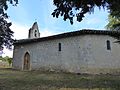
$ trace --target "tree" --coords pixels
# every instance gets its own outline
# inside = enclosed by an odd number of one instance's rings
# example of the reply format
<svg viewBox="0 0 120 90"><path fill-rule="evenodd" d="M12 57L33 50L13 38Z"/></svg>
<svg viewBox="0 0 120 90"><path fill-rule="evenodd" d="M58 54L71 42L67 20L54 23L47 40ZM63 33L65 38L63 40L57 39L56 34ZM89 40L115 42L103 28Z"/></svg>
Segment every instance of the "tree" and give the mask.
<svg viewBox="0 0 120 90"><path fill-rule="evenodd" d="M7 13L5 12L8 8L8 2L13 5L14 5L18 4L18 0L0 0L0 50L3 50L3 46L4 46L10 49L12 45L13 41L12 36L13 36L13 32L10 28L11 24L12 26L11 22L7 22L7 20L6 20L8 17Z"/></svg>
<svg viewBox="0 0 120 90"><path fill-rule="evenodd" d="M7 56L3 58L3 61L7 62L9 65L9 67L12 63L12 58L11 58L8 56Z"/></svg>
<svg viewBox="0 0 120 90"><path fill-rule="evenodd" d="M120 0L53 0L53 2L56 7L57 8L53 11L52 15L54 15L52 16L58 18L59 16L63 16L63 20L65 20L66 22L67 19L70 20L70 23L73 24L73 18L76 17L78 22L81 22L86 13L90 13L94 12L94 9L96 6L100 8L107 8L111 15L116 18L120 18ZM3 50L3 46L6 46L7 48L11 48L13 41L13 37L12 39L13 33L13 32L10 28L10 26L12 25L9 21L9 23L5 20L9 17L8 16L6 12L7 8L8 10L8 3L12 4L14 6L18 4L18 0L0 0L0 50Z"/></svg>
<svg viewBox="0 0 120 90"><path fill-rule="evenodd" d="M112 15L116 17L120 17L120 0L53 0L54 4L56 7L57 8L53 11L52 15L54 15L52 16L58 18L59 16L63 16L63 20L67 21L65 20L69 19L71 24L73 24L73 18L76 17L77 17L77 21L80 22L81 22L86 13L90 13L94 12L94 9L96 6L100 8L107 8L108 10L111 14Z"/></svg>
<svg viewBox="0 0 120 90"><path fill-rule="evenodd" d="M2 60L2 56L0 56L0 60Z"/></svg>
<svg viewBox="0 0 120 90"><path fill-rule="evenodd" d="M107 29L114 30L120 30L120 18L113 17L111 14L108 16L108 20L109 22L106 26Z"/></svg>
<svg viewBox="0 0 120 90"><path fill-rule="evenodd" d="M4 61L2 62L7 62L9 65L9 67L12 63L12 58L11 58L8 56L4 57L0 56L0 60Z"/></svg>
<svg viewBox="0 0 120 90"><path fill-rule="evenodd" d="M109 1L109 5L108 9L110 10L110 14L112 17L119 18L120 20L120 0L107 0Z"/></svg>

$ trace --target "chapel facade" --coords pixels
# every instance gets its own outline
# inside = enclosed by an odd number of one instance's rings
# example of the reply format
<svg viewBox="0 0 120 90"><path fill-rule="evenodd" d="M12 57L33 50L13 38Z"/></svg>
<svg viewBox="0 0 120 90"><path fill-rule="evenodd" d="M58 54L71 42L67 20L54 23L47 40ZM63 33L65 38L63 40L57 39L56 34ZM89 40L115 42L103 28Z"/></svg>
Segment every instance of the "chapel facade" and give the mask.
<svg viewBox="0 0 120 90"><path fill-rule="evenodd" d="M120 35L120 31L115 31L95 30L89 30L87 29L70 32L60 34L46 37L40 37L39 29L37 23L38 22L35 22L32 27L29 31L28 39L17 40L14 44L13 63L13 69L24 70L31 70L50 71L64 72L81 73L120 73L120 44L117 42Z"/></svg>

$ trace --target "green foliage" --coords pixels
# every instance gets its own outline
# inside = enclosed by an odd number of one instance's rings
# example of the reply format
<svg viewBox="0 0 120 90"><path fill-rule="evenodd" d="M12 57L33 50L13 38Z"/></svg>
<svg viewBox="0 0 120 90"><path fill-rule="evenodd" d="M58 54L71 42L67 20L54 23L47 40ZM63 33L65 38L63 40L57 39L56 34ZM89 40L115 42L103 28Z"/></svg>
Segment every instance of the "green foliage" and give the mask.
<svg viewBox="0 0 120 90"><path fill-rule="evenodd" d="M52 16L58 18L59 16L63 16L63 20L67 21L65 20L69 19L71 24L73 24L73 18L76 17L78 22L81 22L86 13L90 13L94 12L94 9L95 7L104 8L106 7L113 16L115 16L120 17L120 7L119 9L120 5L120 0L53 0L54 4L56 7L57 8L53 11L52 15L54 15Z"/></svg>
<svg viewBox="0 0 120 90"><path fill-rule="evenodd" d="M5 59L4 60L9 63L10 66L12 63L12 58L11 58L7 56L3 58Z"/></svg>
<svg viewBox="0 0 120 90"><path fill-rule="evenodd" d="M3 20L5 19L0 17L0 50L4 49L3 48L3 46L5 46L10 49L12 45L13 41L12 37L13 35L13 30L12 32L10 28L11 24L12 23L9 23L5 20Z"/></svg>
<svg viewBox="0 0 120 90"><path fill-rule="evenodd" d="M12 63L12 58L8 57L10 56L2 57L1 55L0 60L1 60L8 63L10 66Z"/></svg>
<svg viewBox="0 0 120 90"><path fill-rule="evenodd" d="M120 18L113 17L112 15L109 15L108 18L109 23L106 25L106 28L112 30L120 30Z"/></svg>
<svg viewBox="0 0 120 90"><path fill-rule="evenodd" d="M0 0L0 50L4 49L3 48L3 46L4 46L10 49L12 45L13 41L12 36L13 36L13 32L10 28L10 27L12 24L11 23L6 21L6 20L8 17L7 13L5 12L8 8L8 2L13 5L14 5L18 4L18 0Z"/></svg>
<svg viewBox="0 0 120 90"><path fill-rule="evenodd" d="M52 15L54 15L52 16L58 18L59 16L63 16L63 20L66 21L67 19L70 20L70 23L73 24L73 18L76 17L78 22L81 22L85 16L86 13L90 13L94 12L94 9L95 7L104 8L106 7L110 13L110 15L111 15L116 18L120 18L120 0L53 0L53 2L56 7L57 8L53 11ZM13 33L13 32L10 28L11 24L12 25L11 23L6 21L6 20L8 17L7 13L6 12L7 8L8 10L8 3L14 6L18 4L18 0L0 0L0 50L3 50L3 46L4 46L10 49L13 43L13 37L12 39ZM119 26L120 24L116 24L114 25L112 26L114 27ZM108 26L109 28L109 25Z"/></svg>
<svg viewBox="0 0 120 90"><path fill-rule="evenodd" d="M110 15L113 17L119 18L120 20L120 0L108 0L109 6L108 8L110 12Z"/></svg>
<svg viewBox="0 0 120 90"><path fill-rule="evenodd" d="M2 56L0 56L0 60L2 60Z"/></svg>

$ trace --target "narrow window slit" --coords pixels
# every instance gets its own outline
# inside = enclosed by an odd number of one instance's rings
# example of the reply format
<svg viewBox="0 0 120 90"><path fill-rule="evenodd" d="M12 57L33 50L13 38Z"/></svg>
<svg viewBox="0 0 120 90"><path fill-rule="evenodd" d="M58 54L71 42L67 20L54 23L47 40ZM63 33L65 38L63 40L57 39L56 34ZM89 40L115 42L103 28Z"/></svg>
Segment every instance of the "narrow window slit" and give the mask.
<svg viewBox="0 0 120 90"><path fill-rule="evenodd" d="M111 48L110 41L108 39L106 42L107 46L107 50L111 50Z"/></svg>
<svg viewBox="0 0 120 90"><path fill-rule="evenodd" d="M58 46L58 51L61 51L61 43L59 43Z"/></svg>

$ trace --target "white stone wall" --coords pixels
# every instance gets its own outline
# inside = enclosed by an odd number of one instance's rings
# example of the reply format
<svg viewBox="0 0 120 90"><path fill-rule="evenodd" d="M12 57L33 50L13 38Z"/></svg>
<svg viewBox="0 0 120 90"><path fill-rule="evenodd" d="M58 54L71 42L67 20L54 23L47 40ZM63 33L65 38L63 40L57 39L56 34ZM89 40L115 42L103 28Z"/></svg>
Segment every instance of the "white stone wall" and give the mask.
<svg viewBox="0 0 120 90"><path fill-rule="evenodd" d="M82 36L78 36L60 39L52 40L47 41L39 42L28 44L17 46L15 46L14 51L14 55L13 68L18 69L23 69L23 65L24 55L26 52L29 52L30 56L31 68L29 69L34 70L43 70L58 71L62 71L80 73L116 73L120 72L120 49L120 44L116 43L113 43L117 40L115 38L105 35L80 35ZM107 50L106 41L109 40L110 40L111 44L111 50ZM58 43L61 43L61 51L58 51Z"/></svg>

